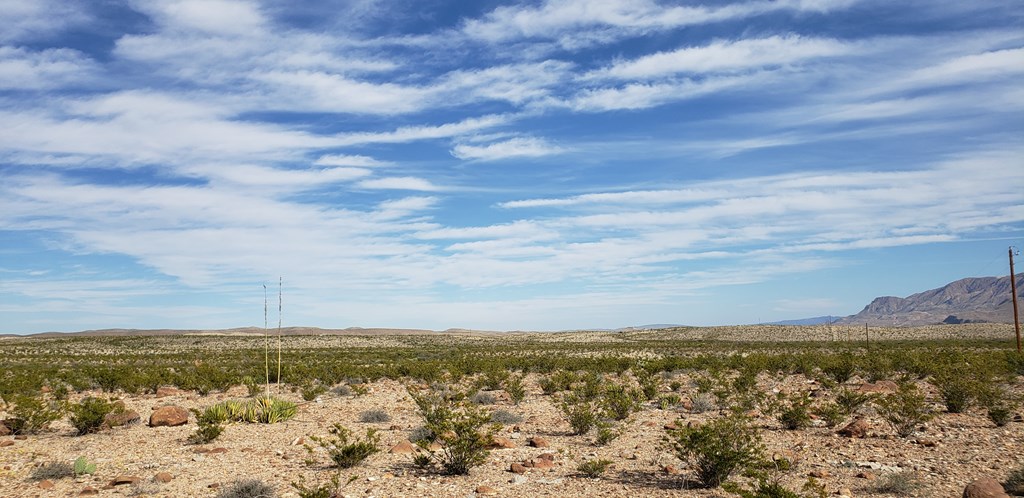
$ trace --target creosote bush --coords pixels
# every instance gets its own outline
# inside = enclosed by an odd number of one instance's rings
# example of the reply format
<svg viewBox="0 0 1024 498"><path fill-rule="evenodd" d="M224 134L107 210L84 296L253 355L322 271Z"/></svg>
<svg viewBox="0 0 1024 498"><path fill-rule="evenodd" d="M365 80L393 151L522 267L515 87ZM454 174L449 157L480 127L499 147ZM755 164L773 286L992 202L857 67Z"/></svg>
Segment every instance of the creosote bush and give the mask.
<svg viewBox="0 0 1024 498"><path fill-rule="evenodd" d="M1024 465L1021 465L1010 472L1004 484L1004 488L1007 493L1016 496L1024 496Z"/></svg>
<svg viewBox="0 0 1024 498"><path fill-rule="evenodd" d="M679 428L668 432L673 441L677 456L696 470L698 481L706 487L718 487L735 472L763 462L763 449L759 432L744 415L734 413L699 426Z"/></svg>
<svg viewBox="0 0 1024 498"><path fill-rule="evenodd" d="M114 405L108 401L100 398L92 397L86 397L78 403L70 405L69 410L71 414L70 419L71 424L75 427L77 435L83 435L99 431L105 416L115 410Z"/></svg>
<svg viewBox="0 0 1024 498"><path fill-rule="evenodd" d="M28 434L36 434L49 428L50 424L63 416L63 410L58 403L52 402L39 395L17 394L8 397L8 411L12 416L7 422L8 427L15 435Z"/></svg>
<svg viewBox="0 0 1024 498"><path fill-rule="evenodd" d="M59 479L71 477L75 476L74 466L66 462L47 462L33 469L30 478L35 481Z"/></svg>
<svg viewBox="0 0 1024 498"><path fill-rule="evenodd" d="M592 460L587 460L581 463L577 466L577 471L584 476L591 478L598 478L604 473L613 462L613 461L606 459L590 459Z"/></svg>
<svg viewBox="0 0 1024 498"><path fill-rule="evenodd" d="M391 421L391 417L385 410L374 409L376 410L368 410L361 413L358 420L363 423L386 423Z"/></svg>
<svg viewBox="0 0 1024 498"><path fill-rule="evenodd" d="M444 473L452 475L467 475L471 469L484 463L489 453L487 447L493 440L493 436L500 426L490 422L491 415L477 405L467 400L464 394L458 393L443 395L436 393L420 393L410 390L410 395L416 403L424 420L424 428L432 436L421 440L416 443L426 450L432 439L441 445L441 450L435 453L431 452L424 453L440 465Z"/></svg>
<svg viewBox="0 0 1024 498"><path fill-rule="evenodd" d="M572 430L572 435L583 435L587 433L596 425L599 420L599 413L595 403L571 393L562 397L559 407L563 413L567 418Z"/></svg>
<svg viewBox="0 0 1024 498"><path fill-rule="evenodd" d="M327 452L332 462L339 468L344 469L356 466L370 456L380 451L379 445L380 438L375 429L369 428L366 432L365 438L357 438L352 441L352 431L337 423L329 430L333 437L327 438L311 435L311 439ZM307 445L307 450L313 452L312 448Z"/></svg>
<svg viewBox="0 0 1024 498"><path fill-rule="evenodd" d="M525 376L521 375L510 375L505 381L503 388L509 396L513 403L517 405L526 398L526 389L524 381Z"/></svg>
<svg viewBox="0 0 1024 498"><path fill-rule="evenodd" d="M908 437L922 424L932 419L934 415L926 402L925 395L919 392L915 384L911 382L903 382L897 392L880 398L876 402L879 414L889 423L899 436Z"/></svg>

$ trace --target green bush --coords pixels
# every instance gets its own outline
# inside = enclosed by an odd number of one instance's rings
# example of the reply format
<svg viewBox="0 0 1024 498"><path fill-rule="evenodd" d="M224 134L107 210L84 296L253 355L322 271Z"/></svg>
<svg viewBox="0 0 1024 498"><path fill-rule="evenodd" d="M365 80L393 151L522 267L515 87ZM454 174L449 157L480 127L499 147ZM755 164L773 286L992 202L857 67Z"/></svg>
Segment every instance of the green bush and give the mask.
<svg viewBox="0 0 1024 498"><path fill-rule="evenodd" d="M525 399L526 391L523 375L515 375L513 376L509 376L505 381L503 388L515 405L518 405L521 401Z"/></svg>
<svg viewBox="0 0 1024 498"><path fill-rule="evenodd" d="M913 382L903 382L897 392L883 397L876 401L879 413L893 428L900 437L908 437L922 424L932 419L933 415L926 401L924 394L919 392Z"/></svg>
<svg viewBox="0 0 1024 498"><path fill-rule="evenodd" d="M114 411L114 405L108 401L103 399L92 397L86 397L76 404L73 404L69 407L71 424L75 427L77 435L83 435L99 431L106 415Z"/></svg>
<svg viewBox="0 0 1024 498"><path fill-rule="evenodd" d="M611 384L605 388L601 401L601 405L607 417L619 421L626 419L633 413L640 410L641 406L640 399L644 396L641 392L632 389L628 390L623 386L616 384Z"/></svg>
<svg viewBox="0 0 1024 498"><path fill-rule="evenodd" d="M808 408L810 403L807 398L798 394L797 396L790 400L789 406L779 414L778 419L785 429L790 430L797 430L806 428L810 425L811 419Z"/></svg>
<svg viewBox="0 0 1024 498"><path fill-rule="evenodd" d="M49 428L51 423L63 417L63 411L59 404L47 400L41 396L35 395L18 394L9 396L8 412L13 416L5 422L15 435L26 434L36 434Z"/></svg>
<svg viewBox="0 0 1024 498"><path fill-rule="evenodd" d="M601 476L613 462L607 459L590 459L592 460L587 460L581 463L577 466L577 471L583 475L590 478L597 478Z"/></svg>
<svg viewBox="0 0 1024 498"><path fill-rule="evenodd" d="M840 388L835 395L835 401L847 416L851 415L874 398L872 395L844 388Z"/></svg>
<svg viewBox="0 0 1024 498"><path fill-rule="evenodd" d="M337 423L329 430L333 437L325 438L311 435L311 439L328 452L329 457L336 466L343 469L356 466L370 456L380 451L379 444L381 439L374 428L367 429L365 438L358 438L354 441L350 440L353 432ZM307 445L307 449L312 450Z"/></svg>
<svg viewBox="0 0 1024 498"><path fill-rule="evenodd" d="M246 479L236 481L231 485L223 489L217 493L216 498L273 498L277 496L273 487L257 479Z"/></svg>
<svg viewBox="0 0 1024 498"><path fill-rule="evenodd" d="M197 428L195 432L189 436L188 441L193 444L206 444L216 439L224 430L221 423L228 419L226 411L223 404L211 406L202 411L195 409L190 410L195 414L197 423Z"/></svg>
<svg viewBox="0 0 1024 498"><path fill-rule="evenodd" d="M410 395L416 403L424 420L424 428L441 446L441 451L427 454L440 464L444 473L452 475L467 475L471 469L484 463L489 453L487 447L492 441L498 426L490 424L490 415L478 406L465 400L465 396L460 394L445 396L434 394L420 394L410 390ZM430 443L429 439L421 439L417 444L426 449Z"/></svg>
<svg viewBox="0 0 1024 498"><path fill-rule="evenodd" d="M826 357L824 365L821 366L822 372L839 384L844 384L853 376L856 371L856 365L853 354L849 352L845 352L831 357Z"/></svg>
<svg viewBox="0 0 1024 498"><path fill-rule="evenodd" d="M572 428L572 434L577 435L582 435L587 433L595 426L599 419L598 415L598 411L593 402L585 400L580 397L570 393L562 397L559 407L567 418L569 423Z"/></svg>
<svg viewBox="0 0 1024 498"><path fill-rule="evenodd" d="M971 406L976 393L981 385L962 369L956 368L951 368L934 376L933 383L938 390L949 413L961 413Z"/></svg>
<svg viewBox="0 0 1024 498"><path fill-rule="evenodd" d="M669 431L670 436L674 439L674 446L677 456L696 470L698 481L706 487L718 487L735 472L750 467L763 461L763 449L759 432L745 416L733 414L695 427L685 427Z"/></svg>
<svg viewBox="0 0 1024 498"><path fill-rule="evenodd" d="M1022 465L1010 472L1004 484L1004 488L1007 493L1016 496L1024 496L1024 465Z"/></svg>

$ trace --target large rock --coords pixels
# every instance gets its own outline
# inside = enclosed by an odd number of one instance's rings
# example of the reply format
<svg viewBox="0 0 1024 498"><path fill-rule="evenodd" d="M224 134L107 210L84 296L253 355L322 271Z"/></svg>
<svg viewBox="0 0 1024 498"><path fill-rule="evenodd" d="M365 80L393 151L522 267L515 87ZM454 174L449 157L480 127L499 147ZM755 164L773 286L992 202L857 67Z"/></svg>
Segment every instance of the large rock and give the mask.
<svg viewBox="0 0 1024 498"><path fill-rule="evenodd" d="M170 426L169 427L185 425L188 421L189 416L189 412L182 407L171 405L155 408L150 417L149 424L152 427Z"/></svg>
<svg viewBox="0 0 1024 498"><path fill-rule="evenodd" d="M1000 483L994 479L985 477L975 480L966 486L963 493L963 498L1010 498Z"/></svg>
<svg viewBox="0 0 1024 498"><path fill-rule="evenodd" d="M104 419L101 428L106 429L134 424L139 422L141 418L139 414L133 410L124 410L122 411L113 411L104 416Z"/></svg>
<svg viewBox="0 0 1024 498"><path fill-rule="evenodd" d="M410 454L416 452L416 447L411 442L407 440L403 440L393 447L391 448L390 453L403 454Z"/></svg>
<svg viewBox="0 0 1024 498"><path fill-rule="evenodd" d="M870 428L869 424L862 418L858 418L838 431L839 436L862 438L866 437Z"/></svg>

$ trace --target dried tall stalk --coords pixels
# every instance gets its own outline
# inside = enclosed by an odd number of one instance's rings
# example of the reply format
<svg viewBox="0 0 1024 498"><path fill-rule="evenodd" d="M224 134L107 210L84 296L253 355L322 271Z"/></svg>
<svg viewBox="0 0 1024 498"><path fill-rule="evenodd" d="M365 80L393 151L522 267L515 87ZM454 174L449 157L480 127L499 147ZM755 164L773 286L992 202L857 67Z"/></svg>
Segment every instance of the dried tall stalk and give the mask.
<svg viewBox="0 0 1024 498"><path fill-rule="evenodd" d="M277 388L279 394L281 391L280 385L281 381L281 335L282 313L282 286L283 278L279 276L279 312L278 335L278 343Z"/></svg>
<svg viewBox="0 0 1024 498"><path fill-rule="evenodd" d="M266 396L270 397L269 360L269 346L268 323L268 311L267 288L265 283L263 284L264 294L264 319L265 317L264 326L265 350L265 362L266 384L265 383Z"/></svg>

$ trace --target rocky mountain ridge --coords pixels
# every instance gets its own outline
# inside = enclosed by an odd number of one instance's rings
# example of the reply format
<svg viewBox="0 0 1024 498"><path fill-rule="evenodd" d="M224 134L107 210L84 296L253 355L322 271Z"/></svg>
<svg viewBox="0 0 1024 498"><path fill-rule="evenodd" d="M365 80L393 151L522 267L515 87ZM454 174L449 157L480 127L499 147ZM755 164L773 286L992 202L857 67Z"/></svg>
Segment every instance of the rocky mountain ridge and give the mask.
<svg viewBox="0 0 1024 498"><path fill-rule="evenodd" d="M965 323L976 322L1013 323L1010 276L1000 277L974 277L958 280L941 287L921 292L905 297L885 296L876 298L857 314L843 318L836 322L840 324L859 324L864 323L901 326L922 325L944 323ZM1017 275L1018 303L1021 306L1020 293L1024 284L1024 275Z"/></svg>

